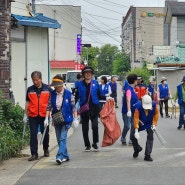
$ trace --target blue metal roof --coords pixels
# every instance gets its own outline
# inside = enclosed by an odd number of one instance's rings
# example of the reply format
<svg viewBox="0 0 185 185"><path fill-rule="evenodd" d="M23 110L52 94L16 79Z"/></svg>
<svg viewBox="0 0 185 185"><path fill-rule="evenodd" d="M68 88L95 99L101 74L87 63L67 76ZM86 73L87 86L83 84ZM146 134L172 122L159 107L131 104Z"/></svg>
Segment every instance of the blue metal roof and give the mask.
<svg viewBox="0 0 185 185"><path fill-rule="evenodd" d="M40 14L36 14L32 17L33 16L28 17L30 16L23 16L14 14L10 15L15 18L18 22L16 23L19 25L27 26L42 27L49 28L53 28L58 29L56 28L61 28L61 24L59 24L57 20L49 18L50 17L43 16L43 14L39 13Z"/></svg>

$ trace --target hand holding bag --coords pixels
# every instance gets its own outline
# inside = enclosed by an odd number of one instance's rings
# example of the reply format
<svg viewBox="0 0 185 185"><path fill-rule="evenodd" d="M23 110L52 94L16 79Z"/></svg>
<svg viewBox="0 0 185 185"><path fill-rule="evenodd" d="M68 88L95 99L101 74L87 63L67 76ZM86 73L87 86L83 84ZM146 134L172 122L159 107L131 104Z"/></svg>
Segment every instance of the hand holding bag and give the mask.
<svg viewBox="0 0 185 185"><path fill-rule="evenodd" d="M80 107L79 111L76 113L81 114L85 112L89 111L89 103L90 97L92 86L92 81L90 85L90 90L87 103Z"/></svg>

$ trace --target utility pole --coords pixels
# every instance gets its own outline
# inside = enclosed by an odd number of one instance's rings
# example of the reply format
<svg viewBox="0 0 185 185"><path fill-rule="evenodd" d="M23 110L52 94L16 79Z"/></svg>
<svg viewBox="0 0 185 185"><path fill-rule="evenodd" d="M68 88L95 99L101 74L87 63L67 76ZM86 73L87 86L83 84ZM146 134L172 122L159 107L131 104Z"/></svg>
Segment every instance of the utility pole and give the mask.
<svg viewBox="0 0 185 185"><path fill-rule="evenodd" d="M0 20L0 62L0 89L3 93L3 95L5 99L9 99L9 92L11 85L11 44L10 40L11 24L11 15L10 17L11 11L11 2L14 2L11 0L1 0L0 3L0 15L1 13Z"/></svg>
<svg viewBox="0 0 185 185"><path fill-rule="evenodd" d="M36 11L35 10L35 0L32 0L32 9L33 15L34 15Z"/></svg>

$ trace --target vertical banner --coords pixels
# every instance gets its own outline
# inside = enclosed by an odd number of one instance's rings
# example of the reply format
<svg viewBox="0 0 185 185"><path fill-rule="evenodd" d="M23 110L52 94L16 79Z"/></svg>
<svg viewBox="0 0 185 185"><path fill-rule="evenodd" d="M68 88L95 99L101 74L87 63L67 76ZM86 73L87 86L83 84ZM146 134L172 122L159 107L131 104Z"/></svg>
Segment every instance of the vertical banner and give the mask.
<svg viewBox="0 0 185 185"><path fill-rule="evenodd" d="M77 34L77 55L81 55L81 34Z"/></svg>

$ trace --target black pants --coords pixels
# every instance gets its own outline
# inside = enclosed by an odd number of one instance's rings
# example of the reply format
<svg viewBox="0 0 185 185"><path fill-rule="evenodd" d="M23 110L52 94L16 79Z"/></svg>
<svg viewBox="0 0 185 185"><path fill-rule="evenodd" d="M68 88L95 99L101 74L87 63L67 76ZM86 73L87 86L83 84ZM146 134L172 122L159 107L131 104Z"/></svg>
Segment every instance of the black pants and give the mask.
<svg viewBox="0 0 185 185"><path fill-rule="evenodd" d="M160 100L159 102L160 108L160 115L163 116L163 103L165 106L165 113L167 117L168 115L168 99L164 100Z"/></svg>
<svg viewBox="0 0 185 185"><path fill-rule="evenodd" d="M117 92L111 92L113 93L109 95L113 98L114 98L115 104L117 107Z"/></svg>
<svg viewBox="0 0 185 185"><path fill-rule="evenodd" d="M30 133L30 145L31 155L35 155L38 156L38 141L37 137L38 131L38 127L40 124L40 130L43 135L44 127L44 123L45 117L42 117L38 116L36 117L29 117ZM47 150L49 146L49 128L48 126L46 132L43 142L43 150Z"/></svg>
<svg viewBox="0 0 185 185"><path fill-rule="evenodd" d="M153 146L153 142L154 138L153 135L153 131L150 127L149 129L146 129L147 135L147 137L145 149L145 156L150 156L152 152ZM131 139L134 150L134 151L138 151L141 146L138 144L138 140L136 139L134 135L135 131L136 130L132 129L131 134Z"/></svg>
<svg viewBox="0 0 185 185"><path fill-rule="evenodd" d="M89 114L90 113L86 112L82 114L81 114L82 130L84 142L85 146L87 147L91 146L89 139L89 120L91 120L92 135L93 137L93 143L98 143L99 141L98 125L98 115L96 116L89 116Z"/></svg>

